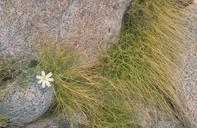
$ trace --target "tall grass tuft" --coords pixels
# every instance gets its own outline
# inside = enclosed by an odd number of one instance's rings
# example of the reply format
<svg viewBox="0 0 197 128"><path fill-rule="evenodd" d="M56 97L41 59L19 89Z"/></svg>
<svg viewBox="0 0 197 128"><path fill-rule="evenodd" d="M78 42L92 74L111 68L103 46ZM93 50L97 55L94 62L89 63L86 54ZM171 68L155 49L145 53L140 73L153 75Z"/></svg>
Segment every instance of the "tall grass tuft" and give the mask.
<svg viewBox="0 0 197 128"><path fill-rule="evenodd" d="M126 127L134 124L134 118L131 113L127 113L133 111L127 100L120 91L119 87L116 87L113 82L102 76L98 69L97 64L90 64L84 63L80 60L78 56L74 51L73 47L63 47L63 45L58 45L54 47L56 49L45 46L44 49L39 52L38 57L40 63L39 68L48 72L53 72L54 76L54 83L53 83L55 91L55 102L53 107L53 111L66 114L67 119L76 127L77 122L76 115L81 114L85 116L84 124L87 124L93 127L106 127L110 128L118 127L116 128Z"/></svg>
<svg viewBox="0 0 197 128"><path fill-rule="evenodd" d="M184 120L182 106L178 98L177 98L175 89L178 85L175 75L177 56L182 45L179 35L181 29L175 19L175 14L178 13L178 6L175 6L175 2L170 0L133 0L130 8L125 14L119 41L111 46L101 58L99 62L90 65L79 60L79 57L74 53L72 48L54 47L57 49L45 49L41 55L40 60L42 69L53 72L55 80L54 86L55 88L56 109L59 110L64 111L70 119L75 120L75 115L78 111L84 113L87 117L88 124L93 127L121 128L130 127L138 127L137 123L135 120L136 105L140 102L149 103L153 105L160 110L164 111L172 119L182 121Z"/></svg>
<svg viewBox="0 0 197 128"><path fill-rule="evenodd" d="M54 73L55 82L54 85L55 89L56 109L59 110L64 111L70 119L75 120L75 113L80 112L84 113L87 117L88 124L93 127L105 127L118 128L133 127L137 126L136 123L134 114L135 110L135 105L141 102L147 103L152 103L159 109L167 113L167 114L171 119L183 121L183 116L181 104L178 98L177 98L175 89L178 83L175 76L175 72L178 54L182 44L178 34L180 33L181 29L175 19L175 14L178 13L178 8L174 2L170 0L133 0L130 8L125 14L119 41L111 46L111 47L103 57L102 55L99 63L94 65L85 64L83 65L79 60L78 56L73 52L72 48L64 48L56 47L57 49L48 49L42 53L40 58L41 66L44 70L50 71Z"/></svg>
<svg viewBox="0 0 197 128"><path fill-rule="evenodd" d="M173 0L133 0L130 8L127 12L124 17L120 39L116 44L112 45L110 49L107 51L106 55L102 60L101 66L101 70L105 77L106 77L115 83L115 86L119 86L121 88L126 88L129 93L128 98L136 103L136 105L139 100L145 103L153 103L159 109L167 113L167 114L171 119L183 121L184 119L182 105L177 97L175 88L178 89L179 84L175 76L175 72L177 68L178 56L183 44L180 38L181 26L180 27L175 15L178 13L179 9Z"/></svg>

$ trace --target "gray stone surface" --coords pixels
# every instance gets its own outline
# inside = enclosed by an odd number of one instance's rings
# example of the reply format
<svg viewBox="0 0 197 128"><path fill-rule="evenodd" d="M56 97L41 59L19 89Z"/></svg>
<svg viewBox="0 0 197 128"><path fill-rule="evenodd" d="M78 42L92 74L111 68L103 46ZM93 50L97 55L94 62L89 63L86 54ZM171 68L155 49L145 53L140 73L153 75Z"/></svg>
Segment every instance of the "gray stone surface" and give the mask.
<svg viewBox="0 0 197 128"><path fill-rule="evenodd" d="M47 39L51 37L57 37L58 31L58 26L61 20L62 13L67 10L69 3L72 0L10 0L0 0L0 53L4 55L5 56L19 57L28 56L33 50L37 45L35 44L38 44L39 40L44 39L47 35Z"/></svg>
<svg viewBox="0 0 197 128"><path fill-rule="evenodd" d="M55 116L53 117L41 119L40 120L33 123L27 125L26 128L70 128L68 121L66 120L61 116Z"/></svg>
<svg viewBox="0 0 197 128"><path fill-rule="evenodd" d="M60 29L60 36L67 42L72 42L83 51L85 57L88 57L96 55L103 49L105 49L108 45L109 41L114 41L118 37L123 15L125 8L130 4L128 3L132 0L77 0L72 2L72 4L67 12L63 14Z"/></svg>
<svg viewBox="0 0 197 128"><path fill-rule="evenodd" d="M154 106L147 103L143 103L138 106L139 109L140 107L138 114L137 112L138 122L143 128L191 128L189 123L188 125L187 123L189 122L186 122L183 124L180 122L176 120L172 120L172 119L168 117L166 113L162 111L160 111L154 107Z"/></svg>
<svg viewBox="0 0 197 128"><path fill-rule="evenodd" d="M93 56L97 54L100 48L106 47L107 42L114 40L118 35L120 28L123 14L130 0L0 0L0 54L3 54L3 56L11 56L17 58L27 56L33 52L42 42L53 40L63 40L67 43L72 43L76 45L86 56Z"/></svg>
<svg viewBox="0 0 197 128"><path fill-rule="evenodd" d="M43 118L37 121L27 125L26 128L72 128L71 126L79 128L90 128L86 126L83 121L79 120L81 121L77 120L77 124L73 125L75 126L69 124L68 119L67 121L63 115L55 115L57 116ZM83 118L85 116L81 116L81 115L79 116Z"/></svg>
<svg viewBox="0 0 197 128"><path fill-rule="evenodd" d="M37 82L29 82L28 86L23 87L19 84L16 83L10 84L9 88L8 86L8 91L4 98L2 103L1 104L1 111L3 107L3 112L13 123L22 124L31 122L37 119L46 112L52 103L53 101L53 92L52 88L40 88L42 87L38 85Z"/></svg>
<svg viewBox="0 0 197 128"><path fill-rule="evenodd" d="M183 99L183 103L185 104L186 108L186 110L194 128L196 128L197 126L197 4L193 4L185 9L183 14L182 17L184 17L184 29L183 40L185 41L186 45L186 49L187 50L183 51L183 56L181 68L181 75L180 77L182 81L182 88L183 92L181 95Z"/></svg>

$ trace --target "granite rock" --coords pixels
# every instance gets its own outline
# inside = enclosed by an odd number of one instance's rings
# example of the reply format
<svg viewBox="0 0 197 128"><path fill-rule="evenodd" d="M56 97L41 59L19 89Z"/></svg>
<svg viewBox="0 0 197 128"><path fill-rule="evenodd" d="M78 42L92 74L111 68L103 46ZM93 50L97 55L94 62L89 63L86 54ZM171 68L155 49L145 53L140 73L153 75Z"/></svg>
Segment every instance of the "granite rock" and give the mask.
<svg viewBox="0 0 197 128"><path fill-rule="evenodd" d="M73 44L84 53L85 57L94 56L100 51L99 49L107 46L108 42L112 41L117 38L120 30L123 13L131 0L65 0L1 0L0 3L0 53L6 58L10 57L17 58L26 57L37 49L42 42L58 40L64 40L65 43L71 43Z"/></svg>
<svg viewBox="0 0 197 128"><path fill-rule="evenodd" d="M51 88L43 88L33 81L34 82L29 82L28 86L25 86L25 87L19 84L15 83L9 85L7 91L8 89L7 93L4 98L2 103L1 104L1 110L3 110L3 114L10 119L13 123L18 124L22 124L29 123L37 119L46 112L49 108L53 101L53 89Z"/></svg>
<svg viewBox="0 0 197 128"><path fill-rule="evenodd" d="M13 1L7 0L1 0L0 3L0 53L7 59L8 57L17 58L26 57L34 51L39 45L41 40L44 39L56 38L58 33L58 27L61 20L62 13L68 8L69 2L72 0L11 0Z"/></svg>
<svg viewBox="0 0 197 128"><path fill-rule="evenodd" d="M68 11L63 14L62 17L60 29L60 36L67 42L72 42L82 51L83 51L85 57L89 58L90 57L95 56L104 49L105 49L109 46L109 42L116 40L119 34L120 28L121 28L122 18L125 10L129 4L131 0L79 0L75 0L69 8Z"/></svg>
<svg viewBox="0 0 197 128"><path fill-rule="evenodd" d="M140 108L140 109L137 113L138 120L137 120L140 125L144 128L191 128L190 123L187 119L183 122L181 122L177 120L172 120L164 111L158 110L159 109L155 107L155 105L147 103L142 103L140 104L139 104L138 108Z"/></svg>
<svg viewBox="0 0 197 128"><path fill-rule="evenodd" d="M181 92L180 96L183 102L186 107L186 111L188 114L188 116L192 124L193 128L196 128L197 126L197 35L197 5L194 1L195 4L191 5L186 8L185 9L182 15L183 19L184 31L182 36L185 43L186 48L184 52L183 50L182 57L183 55L182 62L180 68L181 72L180 74L180 78L182 82L182 86L181 87L183 91Z"/></svg>

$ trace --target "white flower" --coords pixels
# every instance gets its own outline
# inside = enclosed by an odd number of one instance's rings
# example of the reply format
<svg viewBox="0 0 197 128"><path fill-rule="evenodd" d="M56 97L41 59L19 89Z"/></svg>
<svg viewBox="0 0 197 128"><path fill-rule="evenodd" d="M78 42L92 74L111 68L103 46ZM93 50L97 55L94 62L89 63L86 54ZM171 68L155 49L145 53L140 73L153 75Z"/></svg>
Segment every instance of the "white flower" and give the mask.
<svg viewBox="0 0 197 128"><path fill-rule="evenodd" d="M39 81L38 80L38 84L41 84L42 88L45 88L46 86L49 87L51 86L51 83L49 83L54 81L53 77L52 79L51 77L53 74L51 72L46 75L44 71L43 72L42 70L41 75L42 76L38 75L36 77Z"/></svg>

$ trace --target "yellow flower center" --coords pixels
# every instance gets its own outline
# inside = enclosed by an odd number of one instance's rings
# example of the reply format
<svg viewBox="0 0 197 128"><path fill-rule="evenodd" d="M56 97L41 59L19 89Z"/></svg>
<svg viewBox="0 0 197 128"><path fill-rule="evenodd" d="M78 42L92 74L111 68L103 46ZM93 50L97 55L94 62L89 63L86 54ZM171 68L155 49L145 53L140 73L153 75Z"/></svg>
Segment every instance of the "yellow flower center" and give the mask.
<svg viewBox="0 0 197 128"><path fill-rule="evenodd" d="M47 78L46 76L42 78L44 79L42 80L45 80L46 82Z"/></svg>

